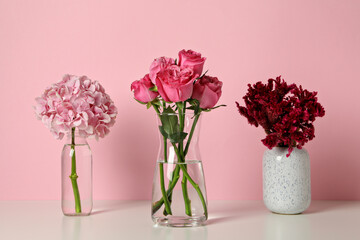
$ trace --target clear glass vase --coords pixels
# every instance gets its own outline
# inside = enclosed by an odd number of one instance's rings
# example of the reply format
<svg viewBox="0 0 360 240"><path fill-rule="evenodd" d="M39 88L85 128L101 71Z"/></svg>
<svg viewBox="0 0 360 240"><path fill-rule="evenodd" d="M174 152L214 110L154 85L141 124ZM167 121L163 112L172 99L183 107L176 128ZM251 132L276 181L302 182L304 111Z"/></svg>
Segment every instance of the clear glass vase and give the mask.
<svg viewBox="0 0 360 240"><path fill-rule="evenodd" d="M155 224L166 226L175 226L179 227L203 225L208 216L205 181L198 143L200 124L200 115L195 115L192 113L182 115L162 113L157 116L160 133L160 144L155 171L153 182L152 203L152 218ZM169 136L166 138L163 133L164 126L166 129L166 122L164 123L163 118L168 119L173 122L177 122L179 126L174 128L184 133L182 134L177 133L173 137ZM175 136L183 135L180 139Z"/></svg>
<svg viewBox="0 0 360 240"><path fill-rule="evenodd" d="M92 193L92 154L89 146L85 138L80 136L73 130L67 137L67 141L62 150L61 161L62 168L61 172L62 182L62 210L65 216L82 216L89 215L91 212L93 204Z"/></svg>

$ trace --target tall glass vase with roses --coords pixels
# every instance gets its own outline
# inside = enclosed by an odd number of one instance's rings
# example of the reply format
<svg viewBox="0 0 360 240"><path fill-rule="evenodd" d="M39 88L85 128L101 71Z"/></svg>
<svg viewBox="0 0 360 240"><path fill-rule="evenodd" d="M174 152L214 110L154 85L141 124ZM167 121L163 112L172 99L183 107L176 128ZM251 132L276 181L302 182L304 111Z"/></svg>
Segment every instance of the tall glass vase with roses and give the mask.
<svg viewBox="0 0 360 240"><path fill-rule="evenodd" d="M208 217L206 190L201 159L198 144L199 129L201 115L223 105L215 106L221 95L222 82L215 78L202 73L205 59L201 54L190 50L181 50L178 61L171 58L161 57L154 60L150 67L150 71L141 79L131 84L131 89L134 93L134 98L140 103L146 105L148 109L152 108L156 111L160 140L160 144L156 167L153 184L152 218L155 224L170 226L196 226L204 223Z"/></svg>
<svg viewBox="0 0 360 240"><path fill-rule="evenodd" d="M109 133L109 128L114 125L117 112L115 105L100 83L92 80L85 76L80 77L66 74L61 81L47 88L41 96L36 99L35 111L37 116L53 134L56 139L61 139L67 134L67 141L64 145L61 158L62 174L62 208L64 215L73 216L77 216L90 215L92 208L92 156L91 151L86 139L88 137L102 138Z"/></svg>

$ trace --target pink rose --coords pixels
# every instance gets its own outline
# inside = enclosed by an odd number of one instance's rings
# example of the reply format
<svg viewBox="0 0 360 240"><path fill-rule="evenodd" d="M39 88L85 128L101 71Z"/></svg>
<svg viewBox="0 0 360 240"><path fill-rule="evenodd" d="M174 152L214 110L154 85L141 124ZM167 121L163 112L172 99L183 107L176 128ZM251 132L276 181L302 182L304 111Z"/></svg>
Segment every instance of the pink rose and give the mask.
<svg viewBox="0 0 360 240"><path fill-rule="evenodd" d="M192 68L194 72L194 74L196 74L200 77L203 70L204 63L206 59L201 57L201 54L191 50L186 50L188 51L183 50L179 52L179 66L184 67Z"/></svg>
<svg viewBox="0 0 360 240"><path fill-rule="evenodd" d="M149 76L152 82L155 84L155 80L158 72L159 73L162 70L171 65L175 65L175 60L171 58L161 57L154 60L150 67L150 71Z"/></svg>
<svg viewBox="0 0 360 240"><path fill-rule="evenodd" d="M177 102L184 101L190 98L192 94L193 90L193 84L194 80L199 76L193 73L193 70L190 68L182 68L176 65L171 65L157 74L156 85L161 96L166 102Z"/></svg>
<svg viewBox="0 0 360 240"><path fill-rule="evenodd" d="M156 98L159 94L158 92L150 91L149 88L154 87L154 85L151 81L149 77L149 73L142 78L142 79L134 81L131 85L131 90L134 91L134 95L135 99L141 102L148 103L146 102L150 102Z"/></svg>
<svg viewBox="0 0 360 240"><path fill-rule="evenodd" d="M215 106L219 99L222 93L221 89L222 87L222 82L217 79L219 78L207 76L205 75L195 83L192 98L195 99L199 100L201 108L206 109L212 108Z"/></svg>

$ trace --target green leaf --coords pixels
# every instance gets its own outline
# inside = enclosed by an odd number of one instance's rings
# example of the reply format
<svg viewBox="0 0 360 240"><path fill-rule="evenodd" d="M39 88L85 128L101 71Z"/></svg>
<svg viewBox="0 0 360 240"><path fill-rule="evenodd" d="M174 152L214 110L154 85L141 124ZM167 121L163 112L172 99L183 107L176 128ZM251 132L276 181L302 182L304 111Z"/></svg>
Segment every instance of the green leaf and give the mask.
<svg viewBox="0 0 360 240"><path fill-rule="evenodd" d="M184 140L188 134L184 132L178 132L173 134L172 133L169 137L169 140L173 143L178 143Z"/></svg>
<svg viewBox="0 0 360 240"><path fill-rule="evenodd" d="M169 135L173 134L174 133L179 132L179 127L178 118L174 110L169 106L168 108L164 109L163 114L160 115L160 119L162 123L163 130Z"/></svg>
<svg viewBox="0 0 360 240"><path fill-rule="evenodd" d="M145 105L147 105L147 103L142 102L134 98L138 103Z"/></svg>
<svg viewBox="0 0 360 240"><path fill-rule="evenodd" d="M157 92L158 90L157 86L155 84L153 87L149 88L150 91Z"/></svg>
<svg viewBox="0 0 360 240"><path fill-rule="evenodd" d="M163 113L168 114L172 114L176 115L176 112L171 108L173 107L169 106L165 109L164 109Z"/></svg>
<svg viewBox="0 0 360 240"><path fill-rule="evenodd" d="M216 106L210 109L212 109L212 110L220 107L224 107L228 106L223 104L221 105Z"/></svg>
<svg viewBox="0 0 360 240"><path fill-rule="evenodd" d="M189 99L188 102L190 103L191 107L186 108L189 109L195 110L194 111L194 115L200 114L201 110L199 101L196 99Z"/></svg>
<svg viewBox="0 0 360 240"><path fill-rule="evenodd" d="M206 112L210 112L210 111L220 107L225 107L228 105L221 104L223 105L219 105L209 109L202 109L202 111Z"/></svg>
<svg viewBox="0 0 360 240"><path fill-rule="evenodd" d="M152 104L157 106L161 106L161 103L159 99L157 98L155 98L152 102Z"/></svg>
<svg viewBox="0 0 360 240"><path fill-rule="evenodd" d="M205 74L210 70L208 70L199 77L196 79L201 79L204 75L205 77Z"/></svg>
<svg viewBox="0 0 360 240"><path fill-rule="evenodd" d="M159 126L159 129L162 135L166 138L168 138L168 135L165 131L163 127L164 126Z"/></svg>
<svg viewBox="0 0 360 240"><path fill-rule="evenodd" d="M194 106L198 106L199 105L199 101L196 99L190 99L187 101L191 104L190 105Z"/></svg>
<svg viewBox="0 0 360 240"><path fill-rule="evenodd" d="M178 109L183 109L185 104L183 103L185 102L176 102L176 107L177 105Z"/></svg>
<svg viewBox="0 0 360 240"><path fill-rule="evenodd" d="M177 59L175 59L175 65L177 65Z"/></svg>
<svg viewBox="0 0 360 240"><path fill-rule="evenodd" d="M146 104L147 109L151 108L152 104L153 103L149 102Z"/></svg>

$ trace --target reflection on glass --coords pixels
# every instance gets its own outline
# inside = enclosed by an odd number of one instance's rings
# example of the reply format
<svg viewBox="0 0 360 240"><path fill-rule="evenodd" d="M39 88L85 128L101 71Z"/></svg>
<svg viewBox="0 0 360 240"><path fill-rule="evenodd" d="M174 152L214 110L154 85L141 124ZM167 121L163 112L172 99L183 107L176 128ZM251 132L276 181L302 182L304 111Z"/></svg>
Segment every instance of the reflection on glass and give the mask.
<svg viewBox="0 0 360 240"><path fill-rule="evenodd" d="M274 240L272 239L281 240L287 240L292 239L290 240L301 239L311 239L311 228L308 216L304 215L289 215L273 214L269 214L266 219L265 229L264 236L263 240Z"/></svg>
<svg viewBox="0 0 360 240"><path fill-rule="evenodd" d="M172 228L168 227L154 226L152 230L151 240L156 240L160 239L169 240L207 240L207 235L208 235L206 226L199 227L179 228Z"/></svg>
<svg viewBox="0 0 360 240"><path fill-rule="evenodd" d="M64 215L62 222L62 239L65 240L76 240L81 239L81 223L82 219L80 218L75 218L65 217Z"/></svg>

